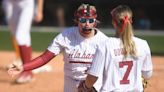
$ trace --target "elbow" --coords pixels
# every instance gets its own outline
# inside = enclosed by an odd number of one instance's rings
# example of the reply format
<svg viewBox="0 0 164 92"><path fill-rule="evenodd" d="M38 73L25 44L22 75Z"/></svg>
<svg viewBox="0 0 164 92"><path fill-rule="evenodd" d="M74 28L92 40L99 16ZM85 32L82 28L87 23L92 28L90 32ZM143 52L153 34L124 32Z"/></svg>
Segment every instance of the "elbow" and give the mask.
<svg viewBox="0 0 164 92"><path fill-rule="evenodd" d="M148 80L152 77L153 71L152 70L150 71L142 71L142 75L144 79Z"/></svg>

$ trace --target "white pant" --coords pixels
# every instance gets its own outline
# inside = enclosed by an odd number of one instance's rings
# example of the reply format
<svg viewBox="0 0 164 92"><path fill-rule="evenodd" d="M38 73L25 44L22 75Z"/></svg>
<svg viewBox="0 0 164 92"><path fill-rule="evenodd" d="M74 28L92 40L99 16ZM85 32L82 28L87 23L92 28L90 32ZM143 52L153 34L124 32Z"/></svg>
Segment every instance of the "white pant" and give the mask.
<svg viewBox="0 0 164 92"><path fill-rule="evenodd" d="M79 80L76 80L69 77L64 76L64 92L78 92L77 88L80 82Z"/></svg>
<svg viewBox="0 0 164 92"><path fill-rule="evenodd" d="M34 14L34 0L3 0L3 4L4 10L6 14L6 18L8 23L9 28L12 34L16 39L18 43L18 45L23 45L30 46L31 44L31 39L30 34L31 26Z"/></svg>

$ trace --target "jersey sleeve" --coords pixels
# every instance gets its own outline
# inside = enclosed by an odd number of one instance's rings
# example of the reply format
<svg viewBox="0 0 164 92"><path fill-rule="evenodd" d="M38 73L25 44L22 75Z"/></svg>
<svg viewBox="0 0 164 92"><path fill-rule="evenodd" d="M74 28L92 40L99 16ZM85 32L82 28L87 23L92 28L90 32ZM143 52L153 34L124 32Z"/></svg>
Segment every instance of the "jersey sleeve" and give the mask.
<svg viewBox="0 0 164 92"><path fill-rule="evenodd" d="M60 53L62 50L64 42L64 38L61 32L60 34L56 36L48 47L47 49L52 52L56 55Z"/></svg>
<svg viewBox="0 0 164 92"><path fill-rule="evenodd" d="M145 43L144 47L145 45L144 49L145 47L144 53L145 51L145 57L144 62L142 67L142 71L152 71L153 69L152 61L151 56L151 52L148 44L146 40Z"/></svg>
<svg viewBox="0 0 164 92"><path fill-rule="evenodd" d="M101 46L100 45L96 51L95 55L93 59L91 67L88 71L88 73L92 75L98 77L101 73L102 75L104 67L105 61L105 48L101 48L103 47Z"/></svg>

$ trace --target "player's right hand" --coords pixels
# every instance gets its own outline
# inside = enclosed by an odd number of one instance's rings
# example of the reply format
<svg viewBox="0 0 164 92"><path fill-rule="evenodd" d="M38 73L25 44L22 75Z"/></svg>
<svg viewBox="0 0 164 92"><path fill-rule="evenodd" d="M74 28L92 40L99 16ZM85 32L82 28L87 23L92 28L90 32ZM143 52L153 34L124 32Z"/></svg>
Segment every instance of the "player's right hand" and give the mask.
<svg viewBox="0 0 164 92"><path fill-rule="evenodd" d="M34 21L38 23L42 21L43 19L43 15L42 11L40 11L38 10L35 15L34 17Z"/></svg>
<svg viewBox="0 0 164 92"><path fill-rule="evenodd" d="M11 68L10 66L8 70L9 71L7 71L10 76L13 77L14 77L20 74L23 70L23 66L22 65L18 65L12 64Z"/></svg>

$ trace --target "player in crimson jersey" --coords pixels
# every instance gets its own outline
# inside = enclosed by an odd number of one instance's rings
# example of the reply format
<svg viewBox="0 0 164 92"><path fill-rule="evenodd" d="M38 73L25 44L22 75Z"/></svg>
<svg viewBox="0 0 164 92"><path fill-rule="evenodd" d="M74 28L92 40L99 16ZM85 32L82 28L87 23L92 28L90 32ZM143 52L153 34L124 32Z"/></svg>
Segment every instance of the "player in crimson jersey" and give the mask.
<svg viewBox="0 0 164 92"><path fill-rule="evenodd" d="M150 49L148 45L147 41L134 36L132 26L132 11L128 6L124 5L119 5L119 6L113 9L111 13L112 15L112 23L116 31L115 37L110 37L107 41L103 42L105 44L99 45L99 46L97 50L91 67L88 71L88 75L85 81L81 82L81 86L79 86L79 92L83 92L90 89L99 77L99 74L103 74L103 79L102 86L100 90L100 92L143 92L142 79L142 75L144 79L148 79L152 76L152 72L153 68L152 63Z"/></svg>
<svg viewBox="0 0 164 92"><path fill-rule="evenodd" d="M28 63L23 65L23 67L19 66L14 66L8 70L9 74L14 75L18 74L23 71L28 71L39 67L47 63L53 58L59 54L59 53L64 52L64 92L77 92L77 88L80 82L80 81L85 80L86 76L86 71L90 68L92 61L93 58L98 45L103 41L107 39L108 39L108 37L96 28L97 22L98 22L96 18L97 18L96 8L95 7L88 4L81 4L75 13L75 21L77 24L77 26L69 27L71 28L66 28L63 32L58 35L54 39L45 52L35 59ZM101 77L94 86L97 91L98 91L101 86Z"/></svg>

